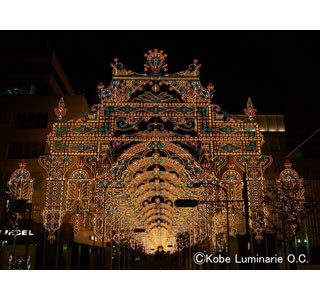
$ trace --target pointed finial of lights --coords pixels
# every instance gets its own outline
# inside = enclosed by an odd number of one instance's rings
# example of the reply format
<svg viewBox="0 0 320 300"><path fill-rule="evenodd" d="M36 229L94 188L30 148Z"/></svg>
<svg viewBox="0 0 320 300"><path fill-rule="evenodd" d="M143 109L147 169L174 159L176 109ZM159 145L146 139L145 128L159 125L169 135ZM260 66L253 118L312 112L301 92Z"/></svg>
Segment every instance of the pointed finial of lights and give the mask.
<svg viewBox="0 0 320 300"><path fill-rule="evenodd" d="M63 120L63 119L66 114L68 110L65 106L65 105L63 97L60 97L60 99L58 105L54 110L56 116L59 121Z"/></svg>
<svg viewBox="0 0 320 300"><path fill-rule="evenodd" d="M72 216L70 222L73 226L73 231L75 236L77 236L79 232L79 230L80 224L82 220L82 216L80 212L80 207L78 202L77 204L77 208L75 212Z"/></svg>
<svg viewBox="0 0 320 300"><path fill-rule="evenodd" d="M247 104L246 108L244 110L245 114L247 117L249 121L253 121L255 118L257 110L253 107L253 103L251 97L248 97Z"/></svg>
<svg viewBox="0 0 320 300"><path fill-rule="evenodd" d="M83 168L83 158L80 158L79 163L79 167L82 168Z"/></svg>
<svg viewBox="0 0 320 300"><path fill-rule="evenodd" d="M100 82L97 87L98 90L100 90L104 88L106 86L102 83L104 82Z"/></svg>
<svg viewBox="0 0 320 300"><path fill-rule="evenodd" d="M260 243L261 245L261 242L263 238L262 234L256 234L255 239L259 245Z"/></svg>
<svg viewBox="0 0 320 300"><path fill-rule="evenodd" d="M100 99L103 98L104 91L105 85L104 86L103 82L100 82L97 87L97 91Z"/></svg>
<svg viewBox="0 0 320 300"><path fill-rule="evenodd" d="M56 239L55 235L53 234L55 233L50 232L48 238L47 238L49 242L49 244L51 244L52 245Z"/></svg>
<svg viewBox="0 0 320 300"><path fill-rule="evenodd" d="M292 163L288 160L286 160L284 164L284 167L287 169L291 169L292 165Z"/></svg>
<svg viewBox="0 0 320 300"><path fill-rule="evenodd" d="M229 157L228 166L227 164L228 169L234 169L234 167L235 167L233 162L231 157L230 159Z"/></svg>
<svg viewBox="0 0 320 300"><path fill-rule="evenodd" d="M192 65L191 63L188 67L188 75L191 76L199 76L199 70L201 66L201 64L198 64L198 60L196 59L194 59Z"/></svg>
<svg viewBox="0 0 320 300"><path fill-rule="evenodd" d="M26 165L27 165L25 161L24 160L20 160L22 161L18 164L20 169L25 169Z"/></svg>
<svg viewBox="0 0 320 300"><path fill-rule="evenodd" d="M114 63L111 63L110 65L113 69L112 73L114 74L112 75L118 75L118 71L124 70L124 67L122 63L120 62L119 62L118 58L114 58Z"/></svg>
<svg viewBox="0 0 320 300"><path fill-rule="evenodd" d="M207 87L208 90L210 91L214 91L214 84L213 86L212 82L209 82L208 86Z"/></svg>
<svg viewBox="0 0 320 300"><path fill-rule="evenodd" d="M147 61L144 65L144 71L148 72L149 71L150 71L150 75L156 77L161 76L161 68L164 72L168 71L166 62L165 61L167 54L165 54L163 50L158 51L158 49L154 49L153 51L151 50L148 51L148 54L144 54L144 57L145 55Z"/></svg>

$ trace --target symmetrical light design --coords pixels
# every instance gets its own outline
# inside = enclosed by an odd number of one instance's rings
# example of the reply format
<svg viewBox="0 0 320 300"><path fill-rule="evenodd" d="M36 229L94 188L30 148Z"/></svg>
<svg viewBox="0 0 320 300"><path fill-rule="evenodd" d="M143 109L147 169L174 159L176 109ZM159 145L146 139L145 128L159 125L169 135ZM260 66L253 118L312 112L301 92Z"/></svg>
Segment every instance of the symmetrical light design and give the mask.
<svg viewBox="0 0 320 300"><path fill-rule="evenodd" d="M219 214L215 214L216 219L220 218L219 222L215 221L220 225L220 232L227 228L226 225L226 215L228 216L229 226L229 235L234 236L238 234L246 234L243 227L244 221L244 205L242 192L243 188L243 182L242 177L239 172L235 170L235 166L231 158L227 166L228 169L223 173L221 179L220 183L222 188L220 190L220 199L225 200L231 200L226 205L221 203L221 210ZM227 215L226 209L229 210Z"/></svg>
<svg viewBox="0 0 320 300"><path fill-rule="evenodd" d="M13 172L8 183L9 188L9 192L10 192L14 199L18 200L22 199L27 201L29 203L33 202L32 201L33 189L33 183L34 181L31 176L30 172L26 169L26 165L25 161L21 161L19 164L19 168Z"/></svg>
<svg viewBox="0 0 320 300"><path fill-rule="evenodd" d="M63 97L61 97L59 102L57 108L54 109L54 111L58 121L64 120L63 119L66 114L68 110L65 106L64 100Z"/></svg>
<svg viewBox="0 0 320 300"><path fill-rule="evenodd" d="M90 221L94 235L99 239L104 239L143 248L147 252L152 252L161 246L165 251L176 251L183 247L197 243L207 237L217 240L226 221L225 216L228 212L229 235L241 234L241 205L234 200L242 200L243 174L247 174L249 209L251 225L259 240L264 227L263 212L263 172L272 160L260 154L263 137L254 119L255 111L251 99L248 100L246 112L249 120L243 121L231 117L212 101L214 89L212 83L205 88L200 84L199 73L200 64L195 60L185 71L172 74L167 74L166 54L156 49L146 54L145 73L141 74L125 69L118 60L114 59L111 84L106 88L102 82L98 86L100 103L95 105L81 117L68 121L62 120L67 110L62 99L55 111L58 119L47 139L50 149L50 154L39 158L40 164L48 171L46 204L43 211L44 225L49 233L49 238L52 242L65 214L70 214L76 235L84 226L89 230L86 220ZM194 208L178 208L174 204L177 199L193 199L209 202L220 200L228 205L199 205Z"/></svg>
<svg viewBox="0 0 320 300"><path fill-rule="evenodd" d="M255 119L256 113L257 110L253 107L252 99L249 97L247 102L247 106L244 110L246 116L248 117L249 121L253 121Z"/></svg>
<svg viewBox="0 0 320 300"><path fill-rule="evenodd" d="M284 165L285 169L280 173L280 177L277 181L277 190L280 201L287 218L287 222L289 223L292 230L295 235L299 223L301 222L301 213L303 210L305 202L303 179L299 177L298 173L292 169L292 165L288 159Z"/></svg>

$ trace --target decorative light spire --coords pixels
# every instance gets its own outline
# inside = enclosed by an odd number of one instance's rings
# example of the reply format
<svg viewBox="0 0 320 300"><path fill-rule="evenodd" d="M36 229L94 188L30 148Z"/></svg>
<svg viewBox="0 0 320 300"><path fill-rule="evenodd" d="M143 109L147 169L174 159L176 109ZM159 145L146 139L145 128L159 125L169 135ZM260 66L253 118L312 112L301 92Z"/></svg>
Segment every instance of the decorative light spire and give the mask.
<svg viewBox="0 0 320 300"><path fill-rule="evenodd" d="M66 114L68 110L65 106L63 97L61 97L59 101L58 105L54 110L56 116L59 121L63 120L63 119Z"/></svg>
<svg viewBox="0 0 320 300"><path fill-rule="evenodd" d="M284 167L287 169L291 169L292 165L292 163L288 160L286 160L284 164Z"/></svg>
<svg viewBox="0 0 320 300"><path fill-rule="evenodd" d="M245 109L244 110L245 114L247 117L249 121L253 121L255 118L257 110L253 107L253 103L251 99L251 97L248 97L247 105Z"/></svg>
<svg viewBox="0 0 320 300"><path fill-rule="evenodd" d="M150 50L149 49L148 54L143 55L145 56L147 61L145 65L145 69L144 69L146 72L150 70L151 76L160 76L161 74L161 70L162 68L164 72L167 72L167 64L165 63L165 59L168 55L163 52L163 50L158 51L158 49L154 49L154 51Z"/></svg>
<svg viewBox="0 0 320 300"><path fill-rule="evenodd" d="M208 86L207 84L207 89L210 91L214 91L214 84L213 86L212 82L209 82Z"/></svg>
<svg viewBox="0 0 320 300"><path fill-rule="evenodd" d="M106 86L102 83L104 82L100 82L97 87L98 90L100 90L104 88Z"/></svg>
<svg viewBox="0 0 320 300"><path fill-rule="evenodd" d="M18 164L20 169L25 169L26 165L27 165L25 161L24 160L20 160L22 161Z"/></svg>

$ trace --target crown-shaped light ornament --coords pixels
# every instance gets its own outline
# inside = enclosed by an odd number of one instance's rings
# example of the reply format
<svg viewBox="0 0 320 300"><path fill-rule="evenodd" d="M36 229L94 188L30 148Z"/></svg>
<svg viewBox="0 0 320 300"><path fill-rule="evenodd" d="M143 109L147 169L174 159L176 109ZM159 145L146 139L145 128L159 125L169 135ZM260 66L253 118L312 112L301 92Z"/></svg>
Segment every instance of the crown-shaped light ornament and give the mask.
<svg viewBox="0 0 320 300"><path fill-rule="evenodd" d="M145 68L143 69L147 72L150 71L150 75L156 77L161 76L161 68L164 72L168 71L166 62L165 61L167 54L164 53L163 50L158 51L158 49L154 49L154 51L150 50L149 49L148 54L145 54L146 60L147 60L145 64L144 63Z"/></svg>
<svg viewBox="0 0 320 300"><path fill-rule="evenodd" d="M66 114L68 110L65 106L65 105L63 97L60 97L60 99L58 105L54 110L56 116L59 121L63 120L63 119Z"/></svg>
<svg viewBox="0 0 320 300"><path fill-rule="evenodd" d="M253 103L251 97L248 97L247 104L246 108L244 110L245 114L247 117L249 121L254 121L256 114L257 110L253 107Z"/></svg>

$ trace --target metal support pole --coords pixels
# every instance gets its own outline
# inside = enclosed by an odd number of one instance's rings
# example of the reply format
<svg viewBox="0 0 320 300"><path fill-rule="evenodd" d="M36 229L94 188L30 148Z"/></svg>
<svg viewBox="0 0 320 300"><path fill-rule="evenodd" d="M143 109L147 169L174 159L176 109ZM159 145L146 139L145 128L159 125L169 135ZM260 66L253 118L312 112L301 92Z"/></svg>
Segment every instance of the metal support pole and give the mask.
<svg viewBox="0 0 320 300"><path fill-rule="evenodd" d="M59 228L57 236L56 254L55 263L55 268L57 271L58 267L59 255L60 242L61 228Z"/></svg>
<svg viewBox="0 0 320 300"><path fill-rule="evenodd" d="M207 190L205 186L205 193L206 209L206 249L207 253L210 253L209 244L209 220L208 215L209 217L208 207Z"/></svg>
<svg viewBox="0 0 320 300"><path fill-rule="evenodd" d="M17 237L18 236L14 235L14 239L13 252L13 264L15 262L15 258L16 248L16 241Z"/></svg>
<svg viewBox="0 0 320 300"><path fill-rule="evenodd" d="M265 245L266 257L269 257L268 242L267 234L265 234ZM267 268L269 271L270 267L270 264L267 264Z"/></svg>
<svg viewBox="0 0 320 300"><path fill-rule="evenodd" d="M310 253L309 242L308 234L308 230L306 226L306 223L304 222L305 231L306 235L306 239L307 253L309 263L311 263Z"/></svg>
<svg viewBox="0 0 320 300"><path fill-rule="evenodd" d="M248 196L247 185L246 174L244 171L243 176L244 187L243 190L243 196L245 208L245 217L246 233L248 241L249 241L249 236L250 232L249 225L249 209Z"/></svg>
<svg viewBox="0 0 320 300"><path fill-rule="evenodd" d="M284 234L283 237L284 251L285 257L287 257L287 247L286 238ZM285 222L284 218L282 216L282 224L283 232L286 233ZM288 263L286 258L285 260L285 268L288 269Z"/></svg>
<svg viewBox="0 0 320 300"><path fill-rule="evenodd" d="M92 265L93 263L93 269L97 268L96 267L96 247L95 245L96 237L94 234L93 247L93 253L91 253L91 254L93 258Z"/></svg>
<svg viewBox="0 0 320 300"><path fill-rule="evenodd" d="M252 234L250 233L249 220L249 203L248 194L247 179L246 172L243 172L243 181L244 185L243 192L243 196L245 208L245 215L246 233L246 239L247 243L250 243L250 251L247 246L247 252L251 251L251 256L253 256L254 255ZM252 264L252 269L254 269L254 264Z"/></svg>
<svg viewBox="0 0 320 300"><path fill-rule="evenodd" d="M31 230L31 218L32 208L32 204L30 203L28 203L28 211L29 209L28 216L28 230L29 230L26 236L26 240L25 257L25 270L27 270L28 251L29 245L29 234Z"/></svg>
<svg viewBox="0 0 320 300"><path fill-rule="evenodd" d="M80 271L81 265L81 244L78 244L77 251L78 249L77 258L77 267Z"/></svg>
<svg viewBox="0 0 320 300"><path fill-rule="evenodd" d="M193 264L192 259L192 252L191 248L192 250L191 241L191 234L189 234L189 269L192 270L192 262Z"/></svg>
<svg viewBox="0 0 320 300"><path fill-rule="evenodd" d="M44 230L44 237L43 244L42 259L42 270L46 269L45 268L45 264L46 250L46 246L47 232L45 228Z"/></svg>
<svg viewBox="0 0 320 300"><path fill-rule="evenodd" d="M105 238L105 202L104 200L103 215L103 230L102 245L101 261L101 269L104 269L104 256L105 252L104 254Z"/></svg>
<svg viewBox="0 0 320 300"><path fill-rule="evenodd" d="M227 256L230 256L230 242L229 227L229 215L228 211L229 209L228 205L228 201L226 201L226 214L227 230ZM228 268L229 270L230 266L228 263Z"/></svg>
<svg viewBox="0 0 320 300"><path fill-rule="evenodd" d="M110 217L112 218L111 221L111 239L110 244L111 242L110 248L111 246L110 255L110 270L114 269L113 268L113 258L112 260L113 254L113 215Z"/></svg>
<svg viewBox="0 0 320 300"><path fill-rule="evenodd" d="M254 245L253 236L254 235L250 234L251 244L251 254L252 258L254 255ZM252 269L255 269L255 266L253 262L252 265Z"/></svg>

